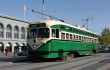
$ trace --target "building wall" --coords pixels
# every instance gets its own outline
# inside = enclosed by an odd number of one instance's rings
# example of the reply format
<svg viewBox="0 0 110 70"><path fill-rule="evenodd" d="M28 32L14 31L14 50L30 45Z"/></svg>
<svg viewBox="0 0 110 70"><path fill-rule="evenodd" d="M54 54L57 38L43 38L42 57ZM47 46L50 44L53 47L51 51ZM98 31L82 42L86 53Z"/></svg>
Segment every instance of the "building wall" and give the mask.
<svg viewBox="0 0 110 70"><path fill-rule="evenodd" d="M0 28L2 30L3 28L3 37L0 37L0 52L5 52L5 48L6 50L8 46L9 48L10 46L10 49L8 48L9 53L10 52L14 52L14 47L18 46L19 47L19 51L21 51L22 46L26 46L27 34L27 28L29 24L29 23L30 22L26 21L12 17L1 15L0 16L0 25L4 26ZM16 32L14 31L16 31L15 27L19 28L18 29L18 34L19 38L16 38L14 37ZM11 37L7 37L6 34L9 35L7 34L8 30L10 31L11 29ZM21 34L22 32L24 36L25 34L25 38L22 39ZM7 28L8 24L11 28L10 30L8 29ZM24 28L25 31L21 30L21 28Z"/></svg>

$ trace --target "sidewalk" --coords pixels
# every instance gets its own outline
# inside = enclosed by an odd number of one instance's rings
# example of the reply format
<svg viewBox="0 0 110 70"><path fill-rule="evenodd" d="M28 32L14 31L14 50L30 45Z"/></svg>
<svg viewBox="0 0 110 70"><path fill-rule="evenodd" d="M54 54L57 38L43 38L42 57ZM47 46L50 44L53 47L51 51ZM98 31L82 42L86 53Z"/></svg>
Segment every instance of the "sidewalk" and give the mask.
<svg viewBox="0 0 110 70"><path fill-rule="evenodd" d="M14 53L8 53L6 57L5 53L0 53L0 62L23 62L28 60L26 56L19 56L15 55L14 57Z"/></svg>

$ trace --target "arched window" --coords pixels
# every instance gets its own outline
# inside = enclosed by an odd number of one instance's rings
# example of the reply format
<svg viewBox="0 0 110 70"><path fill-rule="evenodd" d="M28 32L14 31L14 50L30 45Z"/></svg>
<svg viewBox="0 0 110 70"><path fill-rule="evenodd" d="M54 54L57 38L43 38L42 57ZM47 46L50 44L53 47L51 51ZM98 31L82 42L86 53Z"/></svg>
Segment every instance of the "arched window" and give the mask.
<svg viewBox="0 0 110 70"><path fill-rule="evenodd" d="M6 38L12 38L12 29L10 25L7 25L6 32Z"/></svg>
<svg viewBox="0 0 110 70"><path fill-rule="evenodd" d="M0 52L4 52L4 45L1 41L0 44Z"/></svg>
<svg viewBox="0 0 110 70"><path fill-rule="evenodd" d="M0 22L0 38L3 38L4 35L3 34L4 28L2 24Z"/></svg>
<svg viewBox="0 0 110 70"><path fill-rule="evenodd" d="M15 26L14 29L14 38L18 39L19 37L19 30L18 26Z"/></svg>
<svg viewBox="0 0 110 70"><path fill-rule="evenodd" d="M25 28L23 26L21 29L21 39L25 39Z"/></svg>

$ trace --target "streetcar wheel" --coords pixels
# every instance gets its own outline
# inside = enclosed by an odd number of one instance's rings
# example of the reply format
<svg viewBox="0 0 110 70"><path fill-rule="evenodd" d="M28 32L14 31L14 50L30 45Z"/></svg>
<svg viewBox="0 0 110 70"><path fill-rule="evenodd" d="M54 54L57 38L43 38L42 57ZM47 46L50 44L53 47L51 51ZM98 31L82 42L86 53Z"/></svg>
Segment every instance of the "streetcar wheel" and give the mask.
<svg viewBox="0 0 110 70"><path fill-rule="evenodd" d="M74 58L74 53L69 53L65 58L65 60L72 60L70 59Z"/></svg>
<svg viewBox="0 0 110 70"><path fill-rule="evenodd" d="M65 60L71 60L71 58L68 54L68 56L66 56Z"/></svg>
<svg viewBox="0 0 110 70"><path fill-rule="evenodd" d="M74 53L71 53L70 56L72 58L74 58L75 57Z"/></svg>
<svg viewBox="0 0 110 70"><path fill-rule="evenodd" d="M96 54L93 52L89 55L94 56Z"/></svg>

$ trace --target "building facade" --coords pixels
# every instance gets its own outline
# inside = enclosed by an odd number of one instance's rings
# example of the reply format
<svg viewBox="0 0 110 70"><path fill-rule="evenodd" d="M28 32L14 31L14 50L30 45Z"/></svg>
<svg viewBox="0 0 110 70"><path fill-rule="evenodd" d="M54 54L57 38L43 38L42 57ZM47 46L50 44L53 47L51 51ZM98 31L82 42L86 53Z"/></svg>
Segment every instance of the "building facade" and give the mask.
<svg viewBox="0 0 110 70"><path fill-rule="evenodd" d="M27 34L27 30L28 26L30 23L30 22L16 18L4 15L0 15L0 52L5 52L7 49L8 52L12 52L17 51L18 52L25 51L26 47Z"/></svg>

